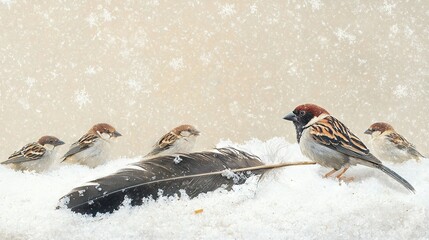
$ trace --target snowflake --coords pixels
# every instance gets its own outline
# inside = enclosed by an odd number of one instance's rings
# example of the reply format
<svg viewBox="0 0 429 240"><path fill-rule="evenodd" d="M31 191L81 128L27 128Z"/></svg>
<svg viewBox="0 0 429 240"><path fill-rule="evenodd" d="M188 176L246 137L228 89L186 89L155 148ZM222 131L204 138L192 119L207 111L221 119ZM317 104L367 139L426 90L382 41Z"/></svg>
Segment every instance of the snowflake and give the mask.
<svg viewBox="0 0 429 240"><path fill-rule="evenodd" d="M202 53L204 54L200 55L200 58L199 58L204 66L210 65L209 64L211 61L211 54L209 53Z"/></svg>
<svg viewBox="0 0 429 240"><path fill-rule="evenodd" d="M313 13L316 10L320 10L321 6L323 6L323 2L322 4L321 0L309 0L308 2L311 6Z"/></svg>
<svg viewBox="0 0 429 240"><path fill-rule="evenodd" d="M83 90L79 90L75 91L74 101L78 104L80 109L84 106L91 102L91 100L88 94L85 89L81 89Z"/></svg>
<svg viewBox="0 0 429 240"><path fill-rule="evenodd" d="M257 13L258 10L256 4L252 4L250 7L250 11L252 15L253 14Z"/></svg>
<svg viewBox="0 0 429 240"><path fill-rule="evenodd" d="M97 26L98 18L96 14L92 13L91 12L90 16L87 17L86 20L89 24L92 29L93 26Z"/></svg>
<svg viewBox="0 0 429 240"><path fill-rule="evenodd" d="M403 98L407 96L408 96L408 90L407 86L402 85L398 85L394 90L394 92L393 92L395 96L399 98Z"/></svg>
<svg viewBox="0 0 429 240"><path fill-rule="evenodd" d="M183 58L179 57L181 58L173 58L169 63L170 67L171 67L175 70L179 70L184 69L185 65L184 66Z"/></svg>
<svg viewBox="0 0 429 240"><path fill-rule="evenodd" d="M31 88L32 88L34 84L36 81L34 78L27 77L27 79L25 81L28 87Z"/></svg>
<svg viewBox="0 0 429 240"><path fill-rule="evenodd" d="M219 13L222 17L226 17L234 15L236 13L235 6L234 4L227 4L223 6L222 5L220 10Z"/></svg>
<svg viewBox="0 0 429 240"><path fill-rule="evenodd" d="M389 3L385 0L382 7L379 8L380 12L385 12L389 15L392 15L392 11L396 6L396 4Z"/></svg>
<svg viewBox="0 0 429 240"><path fill-rule="evenodd" d="M175 164L179 164L182 160L183 161L182 157L181 159L180 156L176 156L173 161L174 161Z"/></svg>
<svg viewBox="0 0 429 240"><path fill-rule="evenodd" d="M345 29L338 28L334 33L340 41L346 40L351 44L355 43L356 39L356 36L346 32L346 31L348 27Z"/></svg>
<svg viewBox="0 0 429 240"><path fill-rule="evenodd" d="M112 21L113 18L111 14L108 10L104 9L103 12L102 17L103 15L103 19L105 22L109 22Z"/></svg>
<svg viewBox="0 0 429 240"><path fill-rule="evenodd" d="M96 71L95 67L91 66L90 66L86 68L85 73L88 75L95 75L97 71Z"/></svg>
<svg viewBox="0 0 429 240"><path fill-rule="evenodd" d="M397 34L399 32L399 28L397 24L396 24L390 27L389 39L390 38L394 38Z"/></svg>
<svg viewBox="0 0 429 240"><path fill-rule="evenodd" d="M130 89L134 90L135 92L139 92L141 91L143 87L141 83L142 82L139 82L133 79L129 79L127 82L127 86L128 85Z"/></svg>

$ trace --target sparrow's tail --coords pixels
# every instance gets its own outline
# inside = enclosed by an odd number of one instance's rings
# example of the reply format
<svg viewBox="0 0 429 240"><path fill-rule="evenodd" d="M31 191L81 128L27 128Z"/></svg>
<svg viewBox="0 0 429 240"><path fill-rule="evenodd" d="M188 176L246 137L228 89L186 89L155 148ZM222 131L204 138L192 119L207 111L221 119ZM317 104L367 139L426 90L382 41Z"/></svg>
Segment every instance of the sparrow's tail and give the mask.
<svg viewBox="0 0 429 240"><path fill-rule="evenodd" d="M374 166L379 169L394 179L401 184L406 188L412 192L415 193L415 190L413 186L407 181L395 172L392 170L381 164L378 164Z"/></svg>

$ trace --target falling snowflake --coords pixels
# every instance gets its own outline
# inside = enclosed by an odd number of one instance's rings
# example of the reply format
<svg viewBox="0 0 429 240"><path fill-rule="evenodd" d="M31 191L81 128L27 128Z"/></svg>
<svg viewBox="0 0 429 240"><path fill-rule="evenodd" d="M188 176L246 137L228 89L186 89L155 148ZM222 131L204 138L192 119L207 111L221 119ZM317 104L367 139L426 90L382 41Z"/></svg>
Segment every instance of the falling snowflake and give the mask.
<svg viewBox="0 0 429 240"><path fill-rule="evenodd" d="M320 10L321 6L323 6L323 2L322 4L321 0L309 0L308 2L311 6L313 13L316 10Z"/></svg>
<svg viewBox="0 0 429 240"><path fill-rule="evenodd" d="M337 36L338 40L343 41L348 41L350 45L351 44L355 43L356 39L356 36L346 32L348 28L344 29L339 28L333 33Z"/></svg>
<svg viewBox="0 0 429 240"><path fill-rule="evenodd" d="M252 4L250 7L250 11L252 15L253 14L257 13L258 10L256 4Z"/></svg>
<svg viewBox="0 0 429 240"><path fill-rule="evenodd" d="M104 9L103 12L102 16L104 21L104 22L108 22L112 21L113 18L111 14L108 10Z"/></svg>
<svg viewBox="0 0 429 240"><path fill-rule="evenodd" d="M90 16L87 17L86 20L89 24L91 28L95 26L97 26L98 18L96 14L92 13L91 12Z"/></svg>
<svg viewBox="0 0 429 240"><path fill-rule="evenodd" d="M388 14L388 15L392 15L392 10L397 6L395 5L397 4L389 3L385 0L383 4L384 5L379 8L380 12L384 12Z"/></svg>
<svg viewBox="0 0 429 240"><path fill-rule="evenodd" d="M180 156L176 156L173 161L174 161L175 164L179 164L182 160L183 161L182 157L181 159Z"/></svg>
<svg viewBox="0 0 429 240"><path fill-rule="evenodd" d="M90 75L95 75L97 71L96 71L95 67L91 66L90 66L86 68L85 73L85 74Z"/></svg>
<svg viewBox="0 0 429 240"><path fill-rule="evenodd" d="M81 89L83 90L79 90L75 91L74 101L78 104L80 109L82 109L82 107L90 103L91 103L91 101L90 97L86 91L85 89Z"/></svg>
<svg viewBox="0 0 429 240"><path fill-rule="evenodd" d="M173 58L169 63L170 67L171 67L175 70L179 70L184 69L185 65L184 66L183 58L179 57L181 58Z"/></svg>
<svg viewBox="0 0 429 240"><path fill-rule="evenodd" d="M393 92L395 96L399 98L403 98L407 96L408 96L408 90L407 86L402 85L398 85L398 87L397 85Z"/></svg>
<svg viewBox="0 0 429 240"><path fill-rule="evenodd" d="M139 92L141 91L143 87L141 83L142 82L139 82L133 79L129 79L127 82L128 87L134 91L135 92Z"/></svg>
<svg viewBox="0 0 429 240"><path fill-rule="evenodd" d="M223 6L221 6L219 13L222 17L226 17L234 15L236 13L235 6L234 4L226 4Z"/></svg>
<svg viewBox="0 0 429 240"><path fill-rule="evenodd" d="M210 65L209 64L211 61L211 54L209 53L204 53L199 57L201 58L199 58L204 66Z"/></svg>
<svg viewBox="0 0 429 240"><path fill-rule="evenodd" d="M31 88L32 88L34 84L36 81L34 78L27 77L27 79L25 81L28 87Z"/></svg>

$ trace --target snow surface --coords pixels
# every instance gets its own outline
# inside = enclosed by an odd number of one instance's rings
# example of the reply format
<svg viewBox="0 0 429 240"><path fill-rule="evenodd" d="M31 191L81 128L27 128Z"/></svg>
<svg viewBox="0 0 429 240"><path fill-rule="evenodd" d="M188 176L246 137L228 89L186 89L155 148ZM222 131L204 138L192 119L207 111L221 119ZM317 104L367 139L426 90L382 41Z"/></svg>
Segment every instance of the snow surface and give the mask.
<svg viewBox="0 0 429 240"><path fill-rule="evenodd" d="M63 166L47 173L15 172L0 165L0 213L0 239L254 239L428 239L429 203L429 160L419 162L411 161L401 164L386 164L414 185L418 193L412 194L380 172L363 166L350 169L347 176L355 176L355 181L348 184L340 184L332 179L324 179L320 176L329 170L318 166L295 166L272 171L265 175L258 184L257 177L252 177L243 185L237 186L230 192L221 189L202 195L192 200L188 199L163 198L157 201L148 201L146 205L135 207L125 206L112 214L107 214L91 217L75 214L68 210L55 210L58 199L74 187L93 179L113 172L127 164L138 160L139 158L123 158L93 169L82 166ZM297 144L290 144L283 138L274 138L265 142L255 139L240 145L227 141L221 141L218 146L235 146L260 156L264 162L271 163L306 160L301 153Z"/></svg>

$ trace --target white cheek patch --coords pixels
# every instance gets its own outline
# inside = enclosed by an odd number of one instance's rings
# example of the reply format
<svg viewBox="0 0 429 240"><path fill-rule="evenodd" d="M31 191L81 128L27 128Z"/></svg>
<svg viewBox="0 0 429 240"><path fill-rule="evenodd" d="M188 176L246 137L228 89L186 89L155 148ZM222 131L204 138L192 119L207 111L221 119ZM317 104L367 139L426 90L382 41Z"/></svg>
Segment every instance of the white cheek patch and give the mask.
<svg viewBox="0 0 429 240"><path fill-rule="evenodd" d="M52 150L56 147L53 145L49 144L45 144L44 147L48 150Z"/></svg>
<svg viewBox="0 0 429 240"><path fill-rule="evenodd" d="M106 140L109 140L111 136L109 134L105 133L100 134L99 132L99 134L101 137L102 138Z"/></svg>
<svg viewBox="0 0 429 240"><path fill-rule="evenodd" d="M381 132L379 131L376 131L372 132L371 136L372 134L372 137L377 137L381 135Z"/></svg>
<svg viewBox="0 0 429 240"><path fill-rule="evenodd" d="M325 117L330 116L326 114L322 114L317 117L314 117L303 127L306 128L319 121L320 120L324 119Z"/></svg>
<svg viewBox="0 0 429 240"><path fill-rule="evenodd" d="M192 134L188 131L183 131L179 134L184 137L188 137Z"/></svg>

